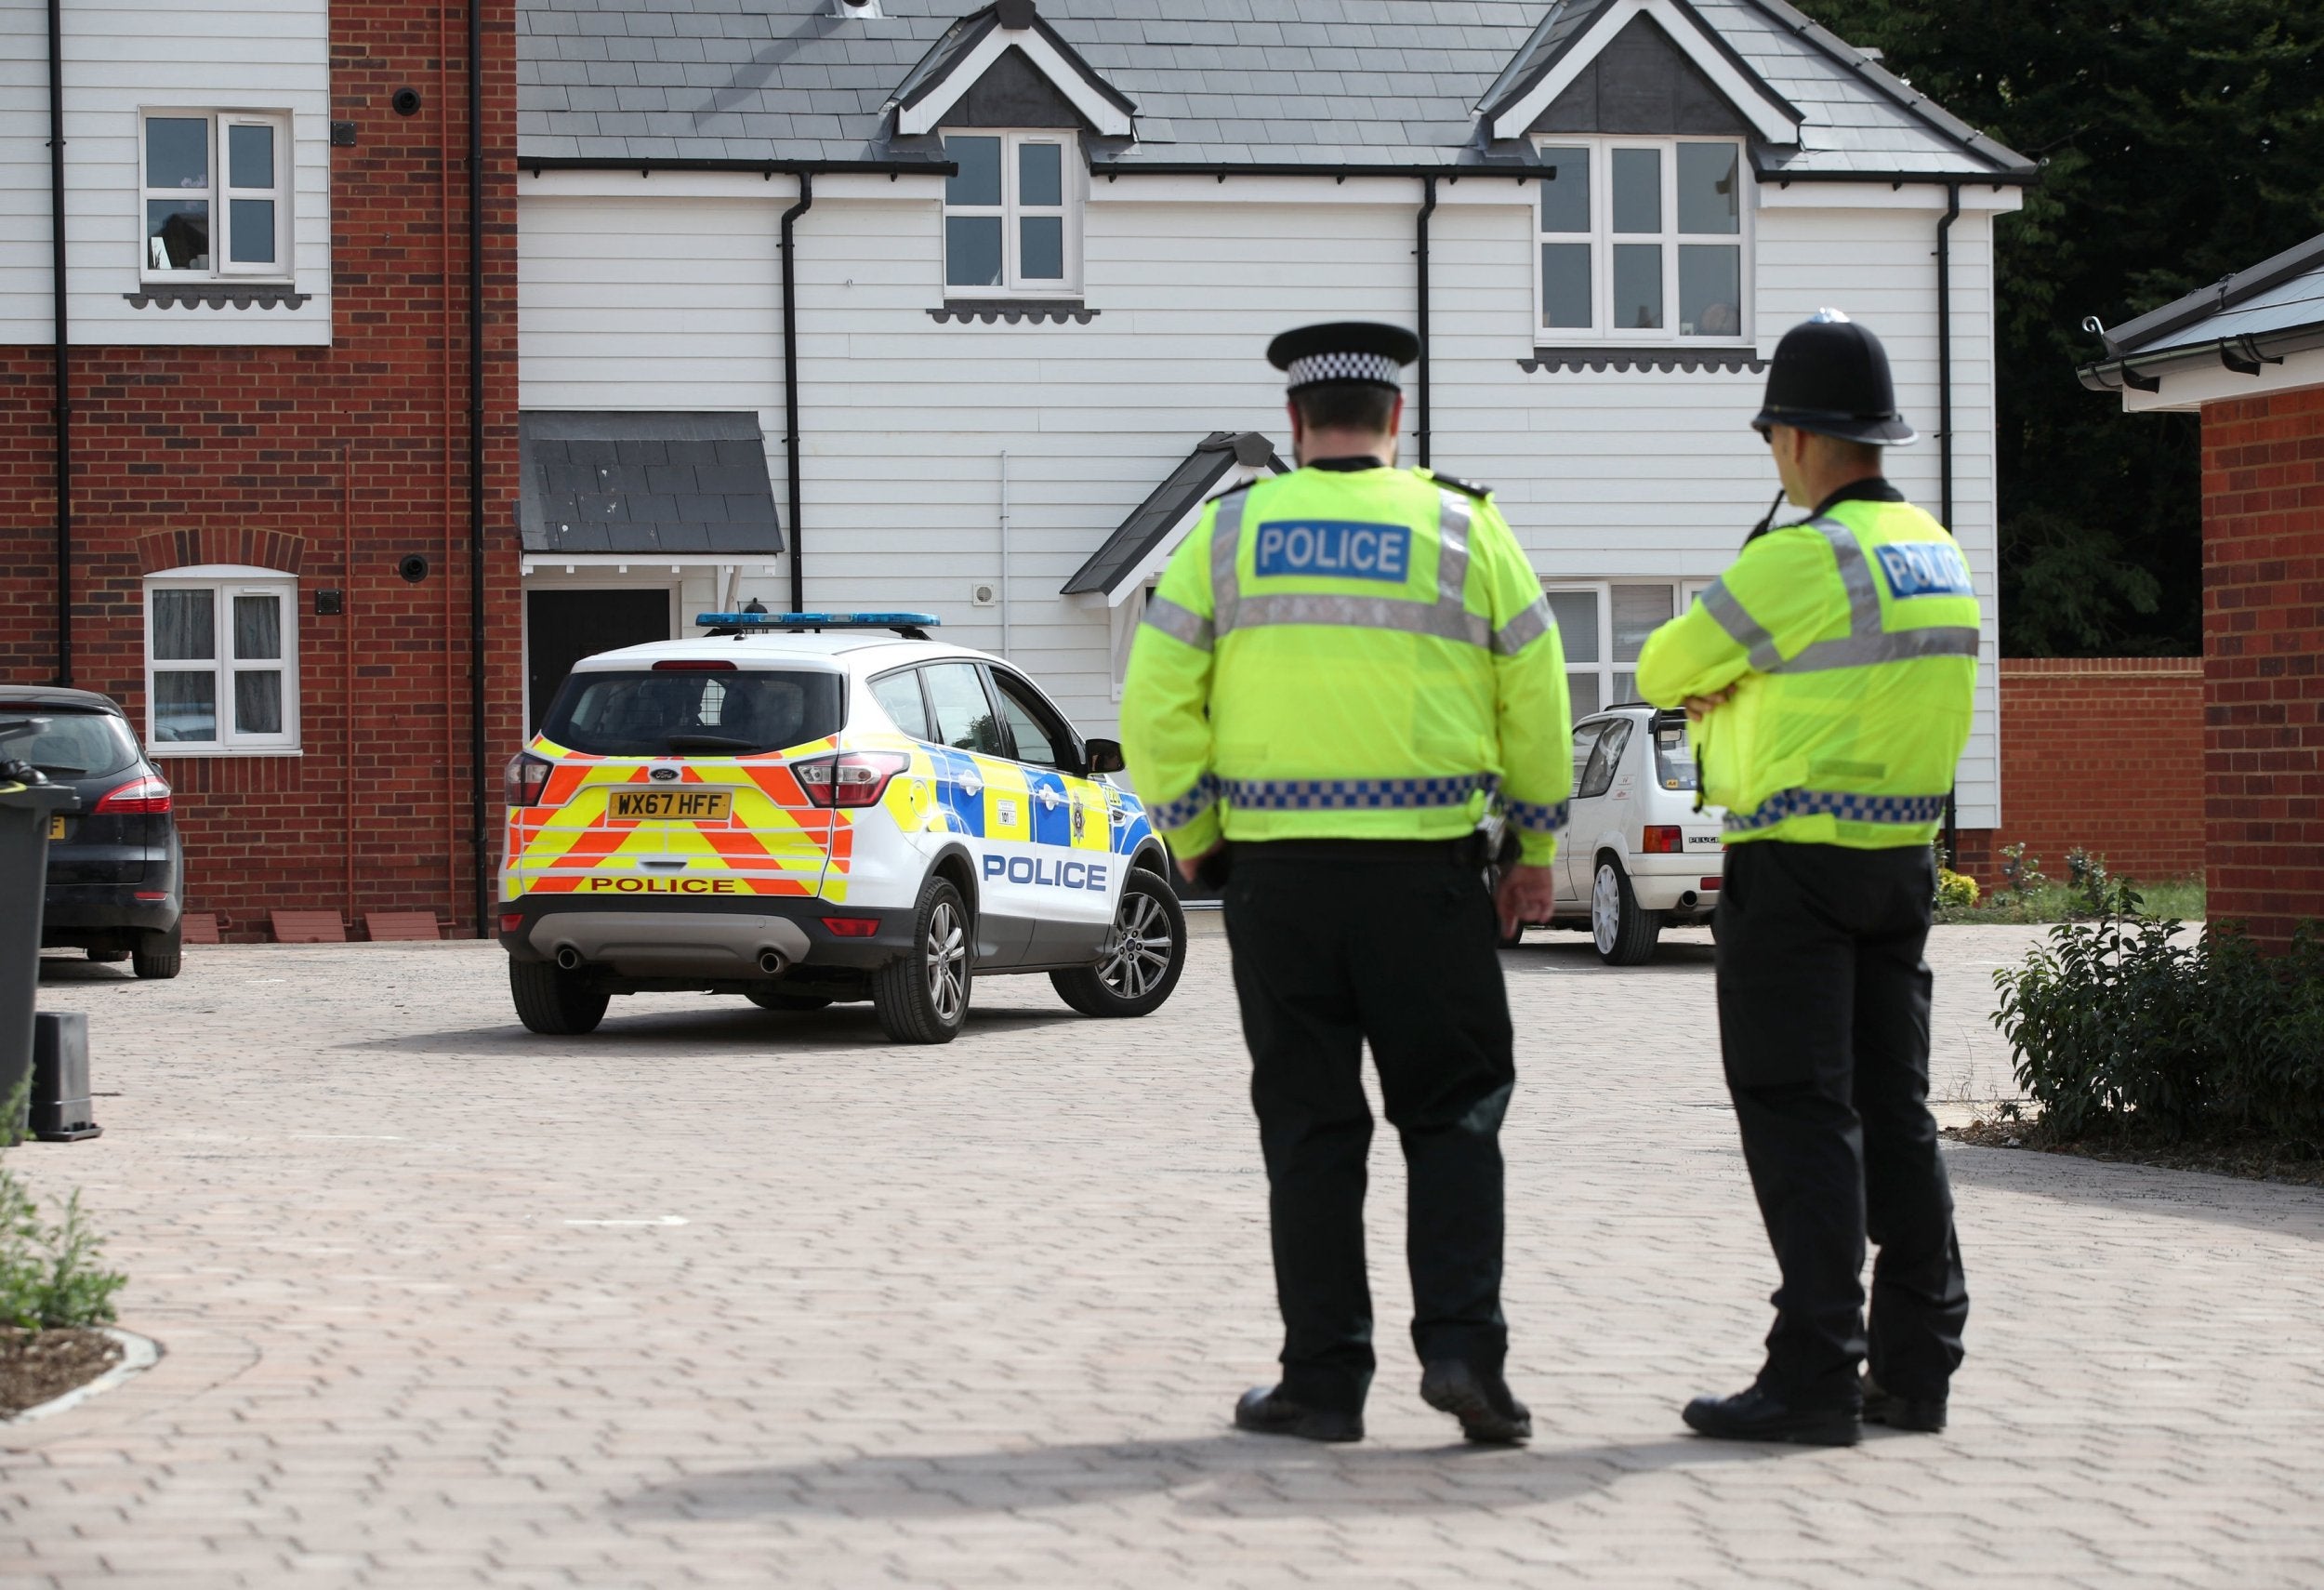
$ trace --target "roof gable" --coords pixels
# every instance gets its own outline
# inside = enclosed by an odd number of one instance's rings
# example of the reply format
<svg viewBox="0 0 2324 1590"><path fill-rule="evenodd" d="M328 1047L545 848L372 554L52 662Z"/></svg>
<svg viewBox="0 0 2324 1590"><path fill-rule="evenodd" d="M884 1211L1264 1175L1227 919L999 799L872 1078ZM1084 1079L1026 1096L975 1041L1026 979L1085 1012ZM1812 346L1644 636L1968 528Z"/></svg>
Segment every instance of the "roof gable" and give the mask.
<svg viewBox="0 0 2324 1590"><path fill-rule="evenodd" d="M1747 135L1754 129L1703 73L1648 17L1634 16L1615 38L1525 129L1532 133L1644 135Z"/></svg>
<svg viewBox="0 0 2324 1590"><path fill-rule="evenodd" d="M1108 137L1131 137L1135 104L1095 70L1037 13L1030 0L997 0L996 4L960 21L908 76L896 99L896 131L905 137L933 132L965 101L983 92L987 99L1025 99L1032 87L1005 64L1012 56L1076 113L1076 119L1094 132ZM990 88L985 84L997 68L1005 75Z"/></svg>
<svg viewBox="0 0 2324 1590"><path fill-rule="evenodd" d="M1486 138L1497 139L1522 137L1582 85L1583 75L1605 63L1589 91L1588 114L1602 114L1608 80L1616 84L1618 113L1649 114L1661 100L1675 108L1684 78L1674 78L1670 66L1673 57L1694 73L1753 132L1769 144L1797 144L1803 114L1776 93L1685 0L1592 0L1580 25L1548 31L1528 43L1534 59L1483 110ZM1564 126L1546 130L1630 131L1629 127ZM1634 129L1680 132L1676 126ZM1659 47L1641 28L1660 33ZM1633 103L1621 104L1626 87Z"/></svg>

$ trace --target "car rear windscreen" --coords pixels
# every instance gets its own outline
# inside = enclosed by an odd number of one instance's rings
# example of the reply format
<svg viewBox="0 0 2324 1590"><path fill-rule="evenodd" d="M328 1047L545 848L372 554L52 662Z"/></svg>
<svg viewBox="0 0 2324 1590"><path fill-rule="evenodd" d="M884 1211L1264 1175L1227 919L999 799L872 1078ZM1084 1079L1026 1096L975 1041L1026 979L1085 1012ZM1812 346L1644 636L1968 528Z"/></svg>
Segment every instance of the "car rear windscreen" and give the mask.
<svg viewBox="0 0 2324 1590"><path fill-rule="evenodd" d="M634 671L585 671L569 676L543 723L542 734L556 745L589 754L632 757L751 755L791 747L836 734L844 723L843 679L838 674L819 671L642 669Z"/></svg>
<svg viewBox="0 0 2324 1590"><path fill-rule="evenodd" d="M1698 788L1697 765L1684 725L1678 723L1656 725L1653 737L1657 780L1664 789L1692 791Z"/></svg>
<svg viewBox="0 0 2324 1590"><path fill-rule="evenodd" d="M52 779L62 780L106 775L128 770L139 761L139 747L123 721L108 713L47 709L31 713L0 703L0 760L19 760L30 762Z"/></svg>

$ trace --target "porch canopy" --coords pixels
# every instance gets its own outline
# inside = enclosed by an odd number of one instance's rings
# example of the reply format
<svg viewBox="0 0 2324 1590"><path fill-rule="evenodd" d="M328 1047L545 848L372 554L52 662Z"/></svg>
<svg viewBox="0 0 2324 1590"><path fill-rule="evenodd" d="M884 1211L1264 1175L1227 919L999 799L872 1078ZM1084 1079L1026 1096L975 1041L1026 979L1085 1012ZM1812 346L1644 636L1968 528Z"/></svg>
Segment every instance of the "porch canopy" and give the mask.
<svg viewBox="0 0 2324 1590"><path fill-rule="evenodd" d="M667 557L692 562L772 555L785 549L759 418L749 412L525 411L520 417L522 491L517 511L523 552L574 556L628 554L651 563Z"/></svg>

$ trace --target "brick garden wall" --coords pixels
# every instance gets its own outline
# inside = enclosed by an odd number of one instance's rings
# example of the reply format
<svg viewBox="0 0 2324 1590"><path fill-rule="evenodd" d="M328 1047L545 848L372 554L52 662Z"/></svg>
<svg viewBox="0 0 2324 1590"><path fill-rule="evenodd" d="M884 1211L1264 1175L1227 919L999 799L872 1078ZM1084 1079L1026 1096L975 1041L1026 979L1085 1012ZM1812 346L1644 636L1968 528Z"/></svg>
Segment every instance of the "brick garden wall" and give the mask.
<svg viewBox="0 0 2324 1590"><path fill-rule="evenodd" d="M2206 404L2203 412L2204 598L2208 873L2212 916L2246 919L2255 935L2281 941L2299 920L2324 918L2324 389Z"/></svg>
<svg viewBox="0 0 2324 1590"><path fill-rule="evenodd" d="M202 562L256 563L299 574L300 755L164 759L188 853L187 907L221 913L229 938L262 938L270 908L432 909L456 932L475 930L469 805L469 638L465 14L407 0L341 0L332 7L332 117L356 123L356 146L332 150L334 324L330 348L75 347L72 392L74 418L73 683L110 694L145 722L142 576ZM516 485L513 0L487 0L485 14L486 611L488 837L497 825L498 764L521 740L519 578L510 500ZM0 351L0 678L44 682L57 677L50 351L38 346ZM424 96L419 114L396 116L390 97L407 84ZM427 556L431 574L411 585L396 570L408 552ZM316 615L315 590L345 591L344 616Z"/></svg>
<svg viewBox="0 0 2324 1590"><path fill-rule="evenodd" d="M2114 872L2147 881L2198 875L2204 870L2203 773L2203 661L2190 658L2003 659L2000 664L2002 822L1978 876L1987 883L1999 880L1999 845L2023 842L2054 878L2067 877L2066 855L2077 846L2104 856Z"/></svg>

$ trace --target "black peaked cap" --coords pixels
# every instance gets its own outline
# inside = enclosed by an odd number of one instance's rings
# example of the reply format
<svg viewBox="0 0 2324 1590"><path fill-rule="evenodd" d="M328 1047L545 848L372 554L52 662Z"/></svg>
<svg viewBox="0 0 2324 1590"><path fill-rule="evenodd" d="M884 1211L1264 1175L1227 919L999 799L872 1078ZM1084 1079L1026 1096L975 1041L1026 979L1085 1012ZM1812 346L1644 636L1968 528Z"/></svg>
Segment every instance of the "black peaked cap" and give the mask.
<svg viewBox="0 0 2324 1590"><path fill-rule="evenodd" d="M1397 370L1417 361L1421 348L1417 335L1403 327L1386 323L1341 322L1307 325L1276 336L1267 349L1271 364L1291 375L1290 391L1332 384L1356 384L1398 388Z"/></svg>

